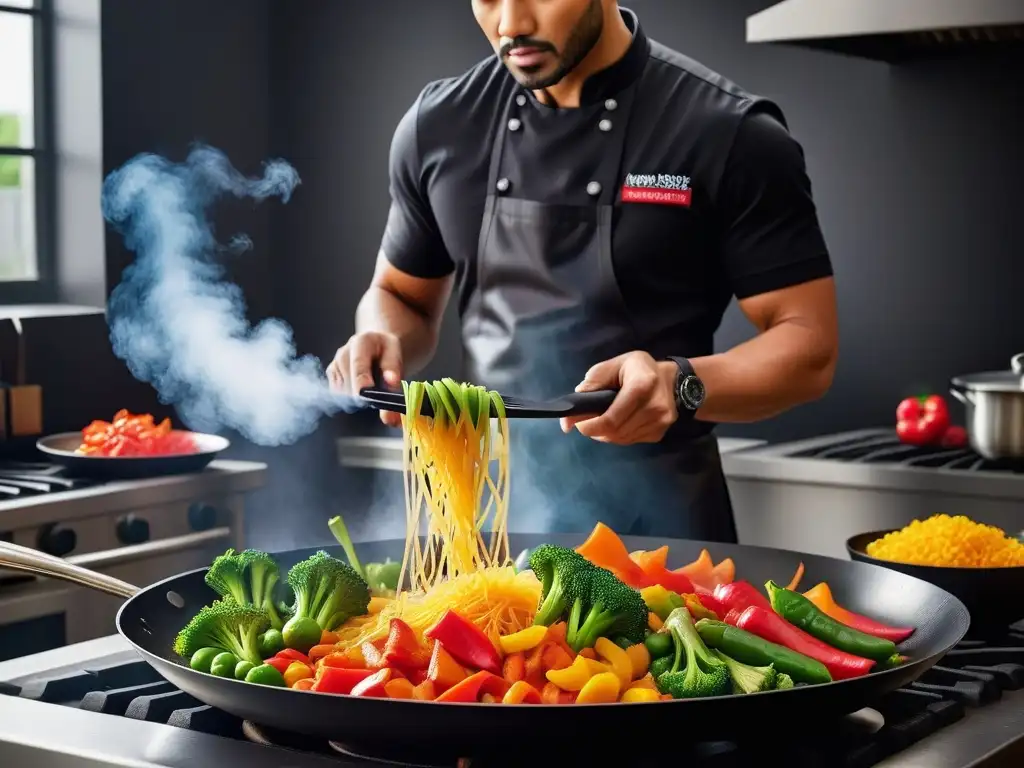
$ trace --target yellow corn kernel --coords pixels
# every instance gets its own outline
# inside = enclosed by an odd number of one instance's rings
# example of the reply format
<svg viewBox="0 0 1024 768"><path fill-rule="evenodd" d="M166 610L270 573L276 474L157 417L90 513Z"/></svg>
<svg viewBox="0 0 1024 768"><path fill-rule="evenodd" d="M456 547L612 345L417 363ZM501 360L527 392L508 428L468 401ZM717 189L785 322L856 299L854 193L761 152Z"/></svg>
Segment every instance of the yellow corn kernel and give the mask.
<svg viewBox="0 0 1024 768"><path fill-rule="evenodd" d="M654 612L648 612L648 628L653 632L659 631L663 626L663 621Z"/></svg>
<svg viewBox="0 0 1024 768"><path fill-rule="evenodd" d="M597 639L594 648L599 657L609 665L620 681L621 687L627 687L633 678L633 666L630 658L625 650L607 638L602 637Z"/></svg>
<svg viewBox="0 0 1024 768"><path fill-rule="evenodd" d="M636 680L643 677L648 671L651 659L649 651L643 643L630 646L624 650L632 663L632 679Z"/></svg>
<svg viewBox="0 0 1024 768"><path fill-rule="evenodd" d="M615 674L610 672L605 672L594 676L588 680L579 693L576 700L576 704L614 703L618 701L621 685L619 677Z"/></svg>
<svg viewBox="0 0 1024 768"><path fill-rule="evenodd" d="M512 634L500 637L499 641L502 652L508 654L530 650L539 645L547 637L548 630L547 626L535 625Z"/></svg>
<svg viewBox="0 0 1024 768"><path fill-rule="evenodd" d="M578 656L569 667L558 670L547 670L546 679L562 690L567 691L580 691L594 675L590 666L591 661L582 656Z"/></svg>
<svg viewBox="0 0 1024 768"><path fill-rule="evenodd" d="M299 661L295 661L287 667L283 676L286 686L290 688L299 680L313 677L313 672L309 665Z"/></svg>
<svg viewBox="0 0 1024 768"><path fill-rule="evenodd" d="M644 687L632 687L623 692L620 701L625 703L659 701L661 697L659 692L650 688Z"/></svg>

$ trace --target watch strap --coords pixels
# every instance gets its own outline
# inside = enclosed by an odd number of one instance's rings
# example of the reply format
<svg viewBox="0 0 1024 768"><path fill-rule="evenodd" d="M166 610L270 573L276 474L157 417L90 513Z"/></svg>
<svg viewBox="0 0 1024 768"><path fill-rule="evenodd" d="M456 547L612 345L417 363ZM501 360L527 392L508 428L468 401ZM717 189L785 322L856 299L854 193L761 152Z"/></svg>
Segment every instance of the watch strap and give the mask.
<svg viewBox="0 0 1024 768"><path fill-rule="evenodd" d="M697 378L696 373L688 358L671 356L666 359L671 361L676 365L678 369L673 388L673 394L678 413L680 418L691 419L695 416L695 409L692 404L684 400L682 393L682 385L685 379L689 377Z"/></svg>

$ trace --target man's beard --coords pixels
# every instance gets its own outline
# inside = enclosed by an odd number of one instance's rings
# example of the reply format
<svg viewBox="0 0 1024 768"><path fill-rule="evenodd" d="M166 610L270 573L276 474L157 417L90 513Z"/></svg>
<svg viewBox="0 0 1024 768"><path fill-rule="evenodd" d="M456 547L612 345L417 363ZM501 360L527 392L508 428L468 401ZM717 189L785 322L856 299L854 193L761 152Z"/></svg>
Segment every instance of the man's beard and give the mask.
<svg viewBox="0 0 1024 768"><path fill-rule="evenodd" d="M546 75L539 73L533 74L517 68L509 67L519 84L530 90L543 90L559 83L583 61L599 41L603 31L603 12L601 0L592 0L580 19L573 29L559 58L557 66L553 72Z"/></svg>

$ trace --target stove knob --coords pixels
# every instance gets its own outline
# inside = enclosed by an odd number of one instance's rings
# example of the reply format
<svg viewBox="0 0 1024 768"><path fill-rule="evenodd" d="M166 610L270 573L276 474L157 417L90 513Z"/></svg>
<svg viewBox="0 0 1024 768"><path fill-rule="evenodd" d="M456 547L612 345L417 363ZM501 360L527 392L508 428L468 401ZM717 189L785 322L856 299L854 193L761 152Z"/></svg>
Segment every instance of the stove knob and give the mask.
<svg viewBox="0 0 1024 768"><path fill-rule="evenodd" d="M57 523L44 525L37 537L36 546L41 551L54 557L65 557L73 552L77 544L77 536L73 529L59 527Z"/></svg>
<svg viewBox="0 0 1024 768"><path fill-rule="evenodd" d="M188 511L188 522L193 531L202 531L211 529L216 525L217 519L217 510L211 505L199 502L191 504Z"/></svg>
<svg viewBox="0 0 1024 768"><path fill-rule="evenodd" d="M122 544L129 545L140 544L149 540L150 536L150 527L148 521L142 518L139 518L132 514L128 514L117 521L116 528L116 533L117 537Z"/></svg>

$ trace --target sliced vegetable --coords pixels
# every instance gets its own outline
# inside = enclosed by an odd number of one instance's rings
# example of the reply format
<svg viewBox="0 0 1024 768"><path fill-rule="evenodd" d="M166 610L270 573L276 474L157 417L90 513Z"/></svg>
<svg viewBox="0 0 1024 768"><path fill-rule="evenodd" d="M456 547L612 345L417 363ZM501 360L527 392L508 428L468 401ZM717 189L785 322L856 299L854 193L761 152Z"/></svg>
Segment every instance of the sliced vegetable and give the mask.
<svg viewBox="0 0 1024 768"><path fill-rule="evenodd" d="M509 683L498 676L485 670L481 670L458 683L438 696L435 700L439 702L456 702L465 703L478 701L482 695L488 694L501 700L511 687Z"/></svg>
<svg viewBox="0 0 1024 768"><path fill-rule="evenodd" d="M297 650L289 648L285 648L275 655L280 658L283 658L301 662L308 665L310 661L309 657L305 654Z"/></svg>
<svg viewBox="0 0 1024 768"><path fill-rule="evenodd" d="M291 687L293 690L308 691L312 690L314 682L313 678L298 679Z"/></svg>
<svg viewBox="0 0 1024 768"><path fill-rule="evenodd" d="M433 682L437 691L446 690L464 680L469 675L466 671L453 657L439 641L435 641L427 672L427 678Z"/></svg>
<svg viewBox="0 0 1024 768"><path fill-rule="evenodd" d="M621 680L617 675L611 672L603 672L590 678L581 689L575 703L582 704L612 703L617 701L622 687Z"/></svg>
<svg viewBox="0 0 1024 768"><path fill-rule="evenodd" d="M491 640L473 623L465 619L453 610L449 609L438 622L424 632L425 637L439 642L456 661L475 669L487 671L496 676L501 674L501 660Z"/></svg>
<svg viewBox="0 0 1024 768"><path fill-rule="evenodd" d="M632 669L631 679L636 680L642 678L648 671L651 659L651 655L648 650L645 644L635 644L625 649L627 655L630 660Z"/></svg>
<svg viewBox="0 0 1024 768"><path fill-rule="evenodd" d="M231 652L224 652L219 654L212 660L211 665L210 672L213 676L234 678L234 669L240 660Z"/></svg>
<svg viewBox="0 0 1024 768"><path fill-rule="evenodd" d="M787 586L788 590L796 591L803 576L805 567L802 561L798 565L798 566L794 575Z"/></svg>
<svg viewBox="0 0 1024 768"><path fill-rule="evenodd" d="M499 642L503 653L508 654L530 650L538 645L548 636L549 628L541 625L534 625L518 632L500 637Z"/></svg>
<svg viewBox="0 0 1024 768"><path fill-rule="evenodd" d="M735 610L741 612L751 605L756 605L771 611L771 605L767 597L757 587L746 581L741 580L719 585L714 588L713 595L725 608L727 612Z"/></svg>
<svg viewBox="0 0 1024 768"><path fill-rule="evenodd" d="M889 640L895 643L900 643L914 632L914 628L900 628L888 626L872 619L845 609L836 603L827 582L822 582L802 594L809 600L822 612L845 625L869 635Z"/></svg>
<svg viewBox="0 0 1024 768"><path fill-rule="evenodd" d="M621 687L625 688L633 680L633 666L630 658L626 651L607 638L602 637L597 639L594 648L600 659L605 662L620 679Z"/></svg>
<svg viewBox="0 0 1024 768"><path fill-rule="evenodd" d="M592 664L597 663L582 656L578 656L569 667L557 670L547 670L546 675L547 680L562 690L569 691L579 691L595 673ZM608 671L602 664L600 672Z"/></svg>
<svg viewBox="0 0 1024 768"><path fill-rule="evenodd" d="M523 652L515 652L506 656L503 662L502 676L511 683L514 683L524 679L525 675L525 658Z"/></svg>
<svg viewBox="0 0 1024 768"><path fill-rule="evenodd" d="M276 656L268 659L263 662L263 666L270 666L276 669L282 676L292 662L293 660Z"/></svg>
<svg viewBox="0 0 1024 768"><path fill-rule="evenodd" d="M650 585L650 580L639 565L632 560L625 545L615 532L599 521L585 542L575 550L593 564L610 571L626 584L637 589Z"/></svg>
<svg viewBox="0 0 1024 768"><path fill-rule="evenodd" d="M641 589L640 593L648 610L664 621L674 609L685 606L685 601L681 595L671 591L659 584Z"/></svg>
<svg viewBox="0 0 1024 768"><path fill-rule="evenodd" d="M325 693L340 694L349 694L356 685L375 674L374 670L321 666L316 673L314 682L312 686L312 690Z"/></svg>
<svg viewBox="0 0 1024 768"><path fill-rule="evenodd" d="M832 682L832 676L826 666L819 661L796 651L747 631L719 621L700 620L696 624L696 629L707 646L718 651L735 660L754 666L773 666L779 672L790 676L795 680L812 684Z"/></svg>
<svg viewBox="0 0 1024 768"><path fill-rule="evenodd" d="M630 703L659 701L661 697L658 691L654 689L645 687L631 687L622 693L620 701L624 703Z"/></svg>
<svg viewBox="0 0 1024 768"><path fill-rule="evenodd" d="M419 669L427 669L432 653L421 645L413 629L404 621L398 618L393 618L390 622L388 635L383 651L381 663L385 666L406 670Z"/></svg>
<svg viewBox="0 0 1024 768"><path fill-rule="evenodd" d="M413 694L413 699L424 701L433 701L436 697L437 690L433 681L428 679L419 683L414 687Z"/></svg>
<svg viewBox="0 0 1024 768"><path fill-rule="evenodd" d="M363 679L354 686L351 691L351 695L366 698L386 698L388 695L385 685L393 678L394 673L392 669L388 668L384 668L377 671L368 677Z"/></svg>
<svg viewBox="0 0 1024 768"><path fill-rule="evenodd" d="M513 683L502 699L502 704L542 704L541 695L534 687L523 681L518 681Z"/></svg>
<svg viewBox="0 0 1024 768"><path fill-rule="evenodd" d="M384 685L385 691L388 697L394 699L414 699L415 687L407 678L396 678L390 680Z"/></svg>
<svg viewBox="0 0 1024 768"><path fill-rule="evenodd" d="M876 663L872 660L846 653L816 638L790 623L777 613L752 606L744 611L736 626L771 642L783 646L824 664L833 680L849 679L867 674ZM797 679L788 669L784 671Z"/></svg>
<svg viewBox="0 0 1024 768"><path fill-rule="evenodd" d="M630 554L631 559L640 567L650 583L659 585L671 591L682 594L693 592L693 585L689 578L683 572L666 569L668 545L652 551L639 551Z"/></svg>
<svg viewBox="0 0 1024 768"><path fill-rule="evenodd" d="M663 620L658 615L653 612L649 612L648 617L648 627L652 632L656 632L662 628L663 624Z"/></svg>
<svg viewBox="0 0 1024 768"><path fill-rule="evenodd" d="M309 678L314 676L313 670L309 665L299 661L293 661L286 670L283 676L286 686L293 687L294 683L301 679Z"/></svg>
<svg viewBox="0 0 1024 768"><path fill-rule="evenodd" d="M695 586L701 587L710 592L717 584L714 571L714 564L707 549L703 549L697 559L685 566L679 569L683 573L692 581Z"/></svg>
<svg viewBox="0 0 1024 768"><path fill-rule="evenodd" d="M285 686L283 674L274 667L268 664L262 664L251 669L245 676L245 682L262 685L281 687Z"/></svg>
<svg viewBox="0 0 1024 768"><path fill-rule="evenodd" d="M895 643L891 640L870 635L845 625L826 614L807 598L797 592L779 587L771 580L765 585L774 611L787 621L810 635L827 644L846 653L883 663L897 653Z"/></svg>

